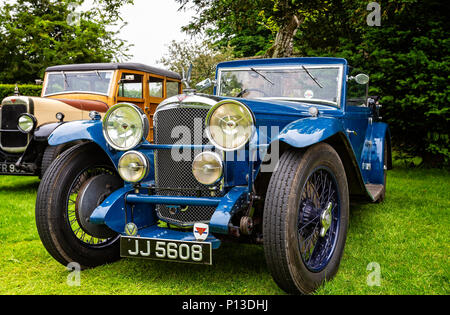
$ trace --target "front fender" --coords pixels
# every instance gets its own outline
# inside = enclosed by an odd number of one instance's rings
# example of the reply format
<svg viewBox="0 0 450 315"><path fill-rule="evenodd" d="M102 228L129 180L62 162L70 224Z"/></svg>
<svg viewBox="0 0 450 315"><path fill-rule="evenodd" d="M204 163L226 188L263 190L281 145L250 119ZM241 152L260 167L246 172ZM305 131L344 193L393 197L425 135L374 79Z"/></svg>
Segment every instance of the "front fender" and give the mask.
<svg viewBox="0 0 450 315"><path fill-rule="evenodd" d="M53 133L52 132L62 125L66 123L62 122L53 122L55 123L50 123L44 124L38 127L35 131L33 135L33 139L36 141L42 142L43 141L47 141L49 136Z"/></svg>
<svg viewBox="0 0 450 315"><path fill-rule="evenodd" d="M295 121L286 126L277 136L272 138L271 141L273 143L277 141L285 143L294 148L306 148L320 142L326 142L333 146L340 156L345 168L348 180L351 195L355 196L364 200L371 200L370 196L365 186L365 183L353 149L347 136L341 118L321 117L314 118L310 117Z"/></svg>
<svg viewBox="0 0 450 315"><path fill-rule="evenodd" d="M38 127L34 132L31 140L27 147L22 156L21 161L26 162L31 162L36 163L40 159L39 154L43 154L45 149L48 144L48 138L51 133L64 123L60 122L55 122L57 123L52 123L44 124Z"/></svg>
<svg viewBox="0 0 450 315"><path fill-rule="evenodd" d="M86 120L84 121L73 121L61 125L52 132L48 139L48 145L55 146L76 141L90 141L96 143L108 156L116 166L123 152L114 151L110 150L103 135L102 126L102 122L97 120Z"/></svg>
<svg viewBox="0 0 450 315"><path fill-rule="evenodd" d="M339 132L343 131L343 127L342 123L339 119L326 117L322 117L312 118L306 118L300 119L291 123L284 128L272 141L278 141L283 142L295 148L302 148L307 147L325 140L331 137Z"/></svg>

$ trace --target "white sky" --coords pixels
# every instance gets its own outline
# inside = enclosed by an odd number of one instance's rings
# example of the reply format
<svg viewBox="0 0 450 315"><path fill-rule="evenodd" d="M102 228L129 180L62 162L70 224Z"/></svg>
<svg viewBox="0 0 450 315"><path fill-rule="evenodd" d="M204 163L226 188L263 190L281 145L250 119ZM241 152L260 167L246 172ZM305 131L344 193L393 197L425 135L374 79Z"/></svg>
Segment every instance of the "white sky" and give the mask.
<svg viewBox="0 0 450 315"><path fill-rule="evenodd" d="M135 0L134 6L128 5L121 9L121 17L129 24L121 31L120 38L127 40L130 44L134 44L130 51L133 56L129 61L142 63L150 65L161 66L156 62L168 51L167 46L173 40L180 41L184 39L189 39L190 37L181 31L181 27L189 23L194 11L187 12L183 11L178 12L179 5L173 0Z"/></svg>
<svg viewBox="0 0 450 315"><path fill-rule="evenodd" d="M180 41L191 38L181 31L181 27L188 24L194 14L193 10L178 12L179 4L172 0L134 0L135 5L127 5L121 8L121 16L124 21L129 22L127 26L123 28L119 36L123 39L127 40L129 44L133 44L129 52L133 57L128 61L142 63L155 66L162 66L156 62L168 51L167 47L172 40ZM88 0L86 0L85 4L81 8L82 12L84 8L88 8L93 4ZM10 3L14 3L16 0L0 0L1 2Z"/></svg>

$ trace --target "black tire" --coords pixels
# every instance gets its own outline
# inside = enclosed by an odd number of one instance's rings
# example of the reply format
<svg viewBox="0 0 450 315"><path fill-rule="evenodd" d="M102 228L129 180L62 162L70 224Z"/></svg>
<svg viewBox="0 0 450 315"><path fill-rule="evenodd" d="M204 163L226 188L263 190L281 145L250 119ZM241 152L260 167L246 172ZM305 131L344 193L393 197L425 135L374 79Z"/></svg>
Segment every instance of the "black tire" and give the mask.
<svg viewBox="0 0 450 315"><path fill-rule="evenodd" d="M320 285L334 277L338 270L345 245L348 227L349 207L349 196L347 180L344 168L339 156L331 146L324 143L320 143L311 147L305 152L294 150L287 151L281 157L278 168L273 174L270 181L265 202L263 221L264 249L268 267L276 283L285 291L292 294L308 294L314 292ZM317 242L310 254L311 260L315 252L318 241L322 242L329 237L333 237L333 244L327 257L326 265L315 271L307 264L301 250L302 243L298 242L302 239L300 231L315 220L310 221L300 228L300 224L306 216L307 209L312 218L313 207L306 208L306 199L301 197L307 192L306 187L311 187L310 180L320 172L324 173L329 182L336 186L334 194L338 196L335 205L331 207L333 215L332 224L333 230L328 230L322 239L317 238ZM317 222L313 230L311 225L307 228L316 233ZM320 213L318 205L315 212ZM317 197L319 189L315 188ZM328 192L332 191L331 184ZM328 201L328 205L333 204ZM304 202L305 206L301 208Z"/></svg>
<svg viewBox="0 0 450 315"><path fill-rule="evenodd" d="M98 148L93 144L87 143L74 146L61 154L49 167L42 180L38 190L36 205L36 224L39 235L44 246L53 258L65 266L72 262L78 263L83 269L97 266L116 261L119 257L119 235L105 240L96 239L81 229L76 230L76 223L74 214L70 214L71 196L88 178L104 173L116 175L113 167L107 157L98 153Z"/></svg>
<svg viewBox="0 0 450 315"><path fill-rule="evenodd" d="M42 179L46 171L49 167L56 159L61 153L78 143L74 143L76 144L66 144L55 146L47 146L44 151L42 158L40 175L40 179Z"/></svg>
<svg viewBox="0 0 450 315"><path fill-rule="evenodd" d="M46 171L52 163L59 155L62 150L57 146L47 146L44 151L43 157L42 158L41 169L40 178L42 179Z"/></svg>

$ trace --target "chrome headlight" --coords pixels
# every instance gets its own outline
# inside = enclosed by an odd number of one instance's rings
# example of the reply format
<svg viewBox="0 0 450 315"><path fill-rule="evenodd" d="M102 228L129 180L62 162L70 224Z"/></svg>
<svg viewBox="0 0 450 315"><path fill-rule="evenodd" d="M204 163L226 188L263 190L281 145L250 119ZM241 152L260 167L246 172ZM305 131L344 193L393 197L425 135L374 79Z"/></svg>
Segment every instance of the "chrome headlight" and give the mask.
<svg viewBox="0 0 450 315"><path fill-rule="evenodd" d="M218 182L222 178L223 174L223 164L222 160L218 154L213 152L203 152L195 157L192 167L193 174L196 179L200 183L204 185L212 185Z"/></svg>
<svg viewBox="0 0 450 315"><path fill-rule="evenodd" d="M230 151L237 150L244 146L248 142L255 132L255 124L253 114L248 107L238 101L230 100L225 100L215 105L208 113L206 121L206 135L213 145L224 151Z"/></svg>
<svg viewBox="0 0 450 315"><path fill-rule="evenodd" d="M37 124L37 120L36 119L33 115L29 114L24 114L20 116L18 120L18 129L22 132L27 134L32 132L35 128Z"/></svg>
<svg viewBox="0 0 450 315"><path fill-rule="evenodd" d="M122 156L119 161L118 166L118 170L119 174L123 180L127 182L136 183L141 181L148 175L149 167L149 163L147 157L143 154L139 152L135 151L129 151Z"/></svg>
<svg viewBox="0 0 450 315"><path fill-rule="evenodd" d="M121 151L126 151L134 148L139 144L147 137L149 130L149 122L142 110L133 104L125 103L119 103L111 108L106 114L103 120L103 133L108 144L115 149Z"/></svg>

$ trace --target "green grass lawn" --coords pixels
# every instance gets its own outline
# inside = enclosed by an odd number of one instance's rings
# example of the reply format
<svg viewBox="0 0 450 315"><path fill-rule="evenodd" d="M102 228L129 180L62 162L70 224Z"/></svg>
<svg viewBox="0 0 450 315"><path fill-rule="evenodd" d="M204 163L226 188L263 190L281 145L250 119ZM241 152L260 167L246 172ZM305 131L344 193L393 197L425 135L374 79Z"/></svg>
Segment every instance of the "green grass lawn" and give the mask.
<svg viewBox="0 0 450 315"><path fill-rule="evenodd" d="M122 260L113 264L81 272L81 286L73 287L67 285L68 271L51 258L40 242L34 219L34 204L39 181L34 178L0 176L0 294L219 294L284 294L271 279L266 266L262 247L250 245L224 244L214 254L214 265L209 267L152 261ZM334 280L326 284L319 290L318 294L450 294L449 279L450 173L440 170L400 169L389 172L387 198L384 204L353 205L351 209L350 224L347 243L339 272ZM371 272L366 268L370 262L377 262L381 268L381 286L368 286L366 280Z"/></svg>

